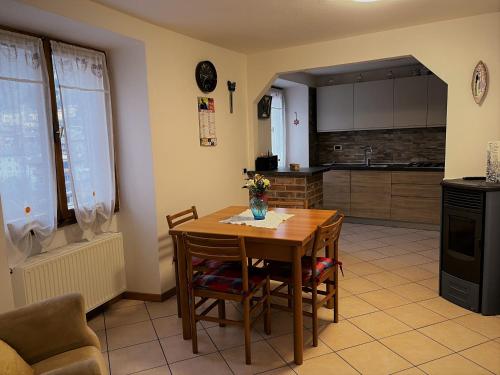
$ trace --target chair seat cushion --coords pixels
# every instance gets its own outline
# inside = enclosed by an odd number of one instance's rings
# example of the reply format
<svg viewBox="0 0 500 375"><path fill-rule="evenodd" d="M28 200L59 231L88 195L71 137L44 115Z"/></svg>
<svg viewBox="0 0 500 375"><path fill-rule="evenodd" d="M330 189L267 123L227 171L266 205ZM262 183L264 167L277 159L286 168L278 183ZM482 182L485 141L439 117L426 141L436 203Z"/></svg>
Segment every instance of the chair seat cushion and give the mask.
<svg viewBox="0 0 500 375"><path fill-rule="evenodd" d="M101 353L95 346L86 346L80 348L68 351L49 358L33 365L36 375L103 375L108 374L107 368Z"/></svg>
<svg viewBox="0 0 500 375"><path fill-rule="evenodd" d="M0 375L33 375L33 370L15 350L4 341L0 340Z"/></svg>
<svg viewBox="0 0 500 375"><path fill-rule="evenodd" d="M204 273L197 275L193 280L193 287L196 289L202 289L225 293L238 294L242 295L243 291L241 265L240 263L233 264L229 263L223 263L220 267L212 269ZM249 292L253 291L256 288L266 279L268 275L267 271L259 268L249 267L248 270L248 282Z"/></svg>
<svg viewBox="0 0 500 375"><path fill-rule="evenodd" d="M269 264L270 276L272 280L274 278L279 279L292 279L292 264L288 262L272 261ZM314 268L315 280L317 283L326 272L330 269L335 266L336 263L334 259L325 257L316 257L316 264ZM310 282L313 276L312 258L309 256L302 257L302 281L304 285ZM339 266L342 263L338 262Z"/></svg>

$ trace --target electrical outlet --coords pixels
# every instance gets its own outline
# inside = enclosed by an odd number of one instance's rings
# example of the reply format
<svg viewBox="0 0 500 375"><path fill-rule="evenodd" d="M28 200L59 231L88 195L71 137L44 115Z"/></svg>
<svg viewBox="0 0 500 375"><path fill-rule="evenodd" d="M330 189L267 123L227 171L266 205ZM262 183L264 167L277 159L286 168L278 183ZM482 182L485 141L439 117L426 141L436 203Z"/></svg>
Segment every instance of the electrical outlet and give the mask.
<svg viewBox="0 0 500 375"><path fill-rule="evenodd" d="M341 151L343 150L343 146L341 145L334 145L334 151Z"/></svg>

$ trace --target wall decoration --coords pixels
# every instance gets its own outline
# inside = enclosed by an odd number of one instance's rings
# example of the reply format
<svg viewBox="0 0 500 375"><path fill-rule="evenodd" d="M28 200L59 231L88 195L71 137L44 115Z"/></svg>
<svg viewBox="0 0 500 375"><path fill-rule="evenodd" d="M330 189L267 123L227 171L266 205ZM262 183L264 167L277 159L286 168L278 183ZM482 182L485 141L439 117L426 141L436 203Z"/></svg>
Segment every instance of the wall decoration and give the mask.
<svg viewBox="0 0 500 375"><path fill-rule="evenodd" d="M261 99L258 104L258 118L261 119L266 119L270 118L271 111L272 97L273 96L268 95L264 95Z"/></svg>
<svg viewBox="0 0 500 375"><path fill-rule="evenodd" d="M472 94L474 99L477 104L481 104L486 96L488 88L488 73L486 65L481 61L479 61L474 70L471 83Z"/></svg>
<svg viewBox="0 0 500 375"><path fill-rule="evenodd" d="M197 84L199 88L202 92L207 93L212 92L216 88L217 84L217 72L215 67L213 63L209 61L202 61L197 64L195 72L195 76Z"/></svg>
<svg viewBox="0 0 500 375"><path fill-rule="evenodd" d="M295 113L295 120L293 122L294 125L297 126L301 123L300 122L297 115L297 112L293 112Z"/></svg>
<svg viewBox="0 0 500 375"><path fill-rule="evenodd" d="M228 90L229 92L230 108L230 112L232 115L233 111L233 92L235 92L236 86L236 82L227 81Z"/></svg>
<svg viewBox="0 0 500 375"><path fill-rule="evenodd" d="M486 180L487 182L496 183L500 182L500 141L494 141L488 142L487 155L487 161Z"/></svg>
<svg viewBox="0 0 500 375"><path fill-rule="evenodd" d="M198 97L199 128L200 140L200 146L216 146L217 144L216 132L215 123L215 106L213 98L203 97Z"/></svg>

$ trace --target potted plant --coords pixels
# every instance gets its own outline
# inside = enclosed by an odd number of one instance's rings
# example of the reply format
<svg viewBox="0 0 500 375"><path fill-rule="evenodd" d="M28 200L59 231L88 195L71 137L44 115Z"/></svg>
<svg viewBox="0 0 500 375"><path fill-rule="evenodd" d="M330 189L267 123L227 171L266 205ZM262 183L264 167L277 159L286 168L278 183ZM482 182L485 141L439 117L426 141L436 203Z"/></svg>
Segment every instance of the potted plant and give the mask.
<svg viewBox="0 0 500 375"><path fill-rule="evenodd" d="M265 219L268 208L268 200L266 192L270 189L271 185L269 180L262 175L256 174L253 177L248 179L246 185L242 187L249 190L249 205L255 220L261 220Z"/></svg>

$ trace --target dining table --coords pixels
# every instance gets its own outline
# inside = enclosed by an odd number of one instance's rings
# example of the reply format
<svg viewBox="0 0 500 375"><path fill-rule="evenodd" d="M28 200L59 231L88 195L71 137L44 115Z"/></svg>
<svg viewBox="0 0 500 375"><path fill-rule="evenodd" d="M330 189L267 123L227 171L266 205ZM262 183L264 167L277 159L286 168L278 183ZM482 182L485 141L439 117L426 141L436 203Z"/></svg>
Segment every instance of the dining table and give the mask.
<svg viewBox="0 0 500 375"><path fill-rule="evenodd" d="M307 249L311 247L315 232L318 226L326 224L338 213L334 210L280 208L272 208L274 212L294 215L282 222L277 228L267 228L225 223L221 223L221 221L240 214L249 207L243 206L230 206L197 219L186 222L170 230L170 234L177 242L179 277L178 289L180 294L183 339L190 339L191 337L186 260L182 238L182 233L202 234L228 236L238 236L244 238L247 258L288 262L292 264L293 284L293 291L302 291L302 258L306 253ZM303 361L303 312L302 293L294 292L292 298L294 350L294 362L299 366Z"/></svg>

